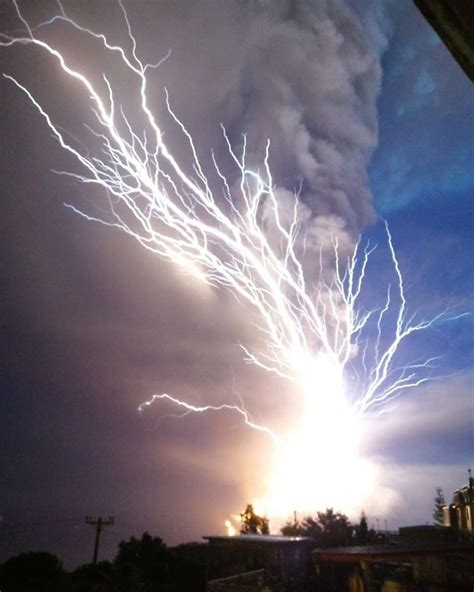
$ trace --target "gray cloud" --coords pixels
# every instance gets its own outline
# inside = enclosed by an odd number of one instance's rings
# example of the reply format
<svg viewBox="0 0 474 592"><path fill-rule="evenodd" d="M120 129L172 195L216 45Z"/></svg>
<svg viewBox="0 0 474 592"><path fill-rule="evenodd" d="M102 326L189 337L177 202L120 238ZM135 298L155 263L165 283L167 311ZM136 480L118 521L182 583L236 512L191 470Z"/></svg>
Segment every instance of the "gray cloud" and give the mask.
<svg viewBox="0 0 474 592"><path fill-rule="evenodd" d="M396 459L402 460L409 452L413 459L424 459L435 464L443 464L452 460L456 462L462 459L468 462L474 451L472 441L474 434L474 411L473 388L474 380L471 371L447 378L436 380L420 388L410 396L400 398L393 412L381 417L379 421L374 421L370 427L370 433L381 451L386 450Z"/></svg>
<svg viewBox="0 0 474 592"><path fill-rule="evenodd" d="M267 138L271 140L271 164L276 183L292 192L303 181L303 198L315 215L341 216L350 229L360 230L373 216L370 191L367 184L366 167L377 142L376 99L380 88L381 70L379 61L356 14L339 2L284 2L276 3L244 2L181 4L160 3L164 18L157 20L155 35L160 47L171 47L172 54L159 73L160 83L169 86L175 111L191 129L197 129L197 141L204 151L211 145L222 144L212 129L218 119L227 127L234 142L240 142L240 133L247 132L249 155L255 163L260 163Z"/></svg>

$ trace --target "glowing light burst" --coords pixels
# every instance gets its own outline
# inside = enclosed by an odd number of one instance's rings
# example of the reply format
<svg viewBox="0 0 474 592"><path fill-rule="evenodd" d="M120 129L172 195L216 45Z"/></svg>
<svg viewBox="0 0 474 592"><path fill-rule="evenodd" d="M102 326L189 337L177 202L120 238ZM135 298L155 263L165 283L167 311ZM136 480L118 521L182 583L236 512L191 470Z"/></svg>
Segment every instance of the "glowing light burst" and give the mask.
<svg viewBox="0 0 474 592"><path fill-rule="evenodd" d="M230 520L226 520L225 522L225 526L227 531L227 535L229 536L233 536L237 535L237 531Z"/></svg>
<svg viewBox="0 0 474 592"><path fill-rule="evenodd" d="M275 463L269 474L264 504L271 515L287 515L292 509L315 510L318 503L347 507L348 499L362 499L374 484L373 467L359 457L357 449L361 434L360 418L367 413L380 413L403 391L430 380L434 357L399 366L396 357L403 342L411 335L429 327L446 315L446 311L426 321L407 314L404 284L388 225L385 232L396 278L395 287L389 285L381 308L364 309L360 301L367 268L373 247L356 244L351 256L342 258L336 237L332 243L334 268L321 270L315 279L309 280L303 269L298 195L290 219L282 211L269 167L270 143L266 149L260 171L247 165L246 136L238 152L222 129L229 155L240 180L236 186L227 179L214 155L212 177L203 170L192 136L173 111L166 94L168 113L187 142L192 162L192 175L171 153L149 104L148 77L156 65L141 62L136 43L124 6L121 3L131 49L110 43L106 36L92 31L69 19L61 5L61 13L33 30L13 3L26 30L25 36L1 36L1 46L30 45L50 55L67 76L75 80L82 91L84 103L90 105L95 123L84 128L89 135L90 150L77 145L57 124L27 88L10 75L4 75L22 90L39 111L58 143L82 165L83 173L65 173L83 183L99 185L109 194L110 213L103 217L68 206L83 217L123 231L152 252L182 268L207 284L229 290L240 302L252 307L257 321L257 344L242 346L246 360L293 383L292 391L305 407L301 423L283 436L254 420L241 400L236 404L197 406L167 394L156 395L140 406L140 410L162 399L177 406L184 414L215 411L240 413L246 425L270 435L276 442ZM124 69L136 78L139 99L131 114L119 103L113 83L104 75L100 85L70 65L60 50L38 36L38 32L58 21L93 39L122 62ZM134 126L138 110L144 127ZM298 481L294 475L306 476L307 482ZM354 483L360 483L360 492L353 489ZM310 454L311 471L306 470ZM215 179L221 183L217 193Z"/></svg>

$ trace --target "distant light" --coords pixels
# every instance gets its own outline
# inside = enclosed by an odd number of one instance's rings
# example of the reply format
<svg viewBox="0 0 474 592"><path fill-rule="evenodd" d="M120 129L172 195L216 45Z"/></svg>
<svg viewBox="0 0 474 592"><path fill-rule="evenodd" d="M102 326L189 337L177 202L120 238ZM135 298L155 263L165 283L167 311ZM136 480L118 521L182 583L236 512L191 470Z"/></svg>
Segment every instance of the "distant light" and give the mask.
<svg viewBox="0 0 474 592"><path fill-rule="evenodd" d="M232 524L230 520L226 520L225 523L225 524L227 531L227 536L232 536L230 537L236 536L237 532L235 528Z"/></svg>

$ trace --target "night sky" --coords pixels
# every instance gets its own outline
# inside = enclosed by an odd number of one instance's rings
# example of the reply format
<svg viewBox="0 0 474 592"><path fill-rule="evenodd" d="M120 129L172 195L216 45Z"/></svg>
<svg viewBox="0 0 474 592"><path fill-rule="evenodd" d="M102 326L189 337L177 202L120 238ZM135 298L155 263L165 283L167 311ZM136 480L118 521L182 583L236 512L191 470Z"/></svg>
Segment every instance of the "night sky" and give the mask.
<svg viewBox="0 0 474 592"><path fill-rule="evenodd" d="M236 388L259 417L271 414L275 394L285 399L286 383L244 363L237 343L253 338L248 312L227 293L200 285L119 232L86 221L62 205L66 202L100 211L102 193L51 170L79 171L77 164L59 148L32 104L8 79L0 79L1 92L2 358L0 412L0 561L23 550L51 550L71 566L91 559L93 530L83 522L86 515L115 515L116 523L103 534L102 557L112 557L120 540L147 530L173 544L220 532L228 515L242 510L256 490L272 444L231 414L209 414L176 419L166 404L139 415L136 407L153 394L167 392L198 403L227 400ZM153 76L153 100L169 141L178 155L184 154L183 144L165 115L163 88L168 87L174 109L192 132L201 151L222 153L221 121L235 142L247 131L251 155L257 157L269 136L272 142L270 161L277 185L290 191L302 181L302 199L319 225L352 237L360 232L384 244L382 217L388 220L406 280L410 305L428 315L451 306L464 313L472 308L472 227L474 103L471 83L411 2L190 2L131 3L127 8L140 50L150 62L160 60L170 48L171 56ZM453 489L465 483L474 458L474 411L472 381L472 323L465 317L436 327L411 347L427 347L442 355L437 381L404 395L395 410L371 421L364 453L384 467L382 495L391 501L385 514L369 515L369 523L387 518L390 527L430 521L436 486L442 486L448 499ZM35 48L0 48L0 70L26 84L58 122L77 137L89 115L76 87L60 74L55 63ZM126 77L95 47L56 23L47 35L92 76L108 68L116 78L126 104L134 99ZM126 32L118 5L112 2L64 3L70 16L126 45ZM25 3L24 10L32 24L58 13L56 2ZM22 27L9 3L1 3L2 31L12 33ZM374 292L388 272L382 253L370 278Z"/></svg>

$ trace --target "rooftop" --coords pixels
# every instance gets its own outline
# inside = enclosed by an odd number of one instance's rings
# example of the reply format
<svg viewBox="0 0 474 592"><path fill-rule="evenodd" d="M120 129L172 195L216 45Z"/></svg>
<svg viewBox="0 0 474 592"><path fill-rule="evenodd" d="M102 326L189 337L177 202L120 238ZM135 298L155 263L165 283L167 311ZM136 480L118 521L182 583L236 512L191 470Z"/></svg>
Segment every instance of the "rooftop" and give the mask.
<svg viewBox="0 0 474 592"><path fill-rule="evenodd" d="M225 535L207 536L202 537L210 542L239 543L247 543L272 544L290 544L306 542L312 542L312 539L308 537L294 537L274 535L243 534L232 536Z"/></svg>
<svg viewBox="0 0 474 592"><path fill-rule="evenodd" d="M415 556L428 555L434 555L458 552L464 554L474 554L474 544L470 543L416 542L403 542L399 543L390 543L378 545L358 546L320 549L316 549L313 553L314 558L321 561L340 562L346 562L353 563L363 561L390 561L405 560Z"/></svg>

